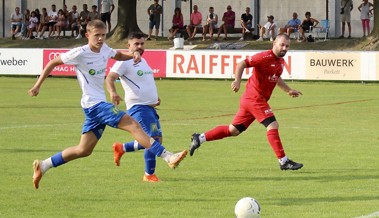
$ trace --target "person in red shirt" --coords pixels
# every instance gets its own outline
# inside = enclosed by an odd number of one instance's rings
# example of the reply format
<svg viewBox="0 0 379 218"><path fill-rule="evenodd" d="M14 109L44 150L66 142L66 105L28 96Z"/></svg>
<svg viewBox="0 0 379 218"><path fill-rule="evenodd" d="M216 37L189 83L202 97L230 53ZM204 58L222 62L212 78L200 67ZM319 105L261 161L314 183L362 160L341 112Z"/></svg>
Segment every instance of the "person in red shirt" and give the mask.
<svg viewBox="0 0 379 218"><path fill-rule="evenodd" d="M237 64L235 74L235 79L231 85L231 89L235 92L239 91L243 72L245 68L254 67L252 75L247 82L245 91L241 97L240 102L240 107L233 120L229 126L218 126L202 134L196 133L192 134L191 144L189 148L191 157L196 149L198 149L203 142L218 140L226 137L237 136L248 128L253 121L256 120L265 126L267 130L267 138L279 161L281 170L297 170L303 167L303 164L292 161L286 155L280 139L278 129L279 125L275 117L273 112L268 103L274 88L278 86L291 97L299 97L302 93L288 86L281 77L284 65L284 58L290 46L290 39L288 35L284 34L279 34L273 43L273 49L265 51L249 57Z"/></svg>
<svg viewBox="0 0 379 218"><path fill-rule="evenodd" d="M217 34L217 39L218 41L222 30L224 32L225 36L223 39L224 40L228 40L227 36L228 30L231 31L234 29L235 23L235 13L236 12L232 11L232 7L229 4L227 7L227 11L223 14L222 21L224 22L220 27Z"/></svg>

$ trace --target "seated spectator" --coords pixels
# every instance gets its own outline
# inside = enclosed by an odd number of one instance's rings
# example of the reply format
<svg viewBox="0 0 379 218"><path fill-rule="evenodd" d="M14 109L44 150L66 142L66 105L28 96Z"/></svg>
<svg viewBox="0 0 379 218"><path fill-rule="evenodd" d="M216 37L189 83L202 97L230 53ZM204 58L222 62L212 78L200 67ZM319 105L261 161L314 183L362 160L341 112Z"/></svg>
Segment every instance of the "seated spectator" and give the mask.
<svg viewBox="0 0 379 218"><path fill-rule="evenodd" d="M276 23L274 21L274 16L270 15L271 16L267 16L268 20L268 22L263 26L259 24L257 25L259 29L259 36L260 36L258 40L256 41L263 41L265 37L266 38L269 38L271 42L272 41L275 39L278 33L278 27Z"/></svg>
<svg viewBox="0 0 379 218"><path fill-rule="evenodd" d="M316 27L319 22L319 21L313 18L311 18L311 14L310 12L306 12L305 15L306 18L304 19L299 27L299 32L301 35L302 40L299 39L299 41L305 42L306 41L305 32L309 32L311 30L312 26L313 28Z"/></svg>
<svg viewBox="0 0 379 218"><path fill-rule="evenodd" d="M250 7L246 7L246 13L243 13L241 16L241 21L240 19L242 30L242 38L241 36L240 40L244 40L245 33L249 33L252 28L252 21L253 17L250 13Z"/></svg>
<svg viewBox="0 0 379 218"><path fill-rule="evenodd" d="M221 33L221 31L223 31L225 35L224 40L225 40L229 39L227 37L228 30L233 30L235 25L235 13L236 12L232 11L232 7L229 4L227 7L227 11L223 14L222 21L224 22L220 27L217 34L217 39L215 40L219 40L219 37Z"/></svg>
<svg viewBox="0 0 379 218"><path fill-rule="evenodd" d="M29 23L30 15L30 11L29 9L25 9L24 12L23 16L23 20L21 30L22 39L26 39L27 38L28 28L30 21Z"/></svg>
<svg viewBox="0 0 379 218"><path fill-rule="evenodd" d="M26 37L26 39L32 39L33 37L33 31L35 31L37 27L38 23L38 18L36 16L36 12L34 11L31 12L31 17L29 18L29 22L28 31Z"/></svg>
<svg viewBox="0 0 379 218"><path fill-rule="evenodd" d="M20 12L20 8L18 7L17 7L15 8L15 12L11 14L11 20L10 18L11 24L11 29L12 39L14 40L16 39L15 36L21 30L22 24L23 16Z"/></svg>
<svg viewBox="0 0 379 218"><path fill-rule="evenodd" d="M89 21L95 20L96 19L100 19L100 16L97 10L97 6L95 5L93 5L92 8L91 12L89 14Z"/></svg>
<svg viewBox="0 0 379 218"><path fill-rule="evenodd" d="M168 40L172 40L176 35L179 30L184 29L184 25L183 16L181 12L181 8L177 7L178 8L175 8L174 14L172 20L172 27L169 29L170 35L168 38Z"/></svg>
<svg viewBox="0 0 379 218"><path fill-rule="evenodd" d="M49 38L53 35L55 34L53 34L54 28L54 26L57 22L58 16L58 12L56 10L56 5L55 4L51 5L51 7L52 10L48 12L49 21L48 23L49 31L48 38Z"/></svg>
<svg viewBox="0 0 379 218"><path fill-rule="evenodd" d="M71 28L71 37L77 37L79 34L79 23L77 21L79 17L79 12L77 10L77 6L73 4L72 9L69 13L68 19L69 25ZM75 31L75 36L74 34Z"/></svg>
<svg viewBox="0 0 379 218"><path fill-rule="evenodd" d="M58 15L57 22L54 26L55 30L57 33L57 34L56 38L59 39L60 37L61 31L65 28L67 24L66 19L66 17L63 10L61 9L58 10Z"/></svg>
<svg viewBox="0 0 379 218"><path fill-rule="evenodd" d="M37 30L36 38L39 39L43 39L43 35L46 30L48 27L49 18L47 13L47 9L46 8L42 8L42 12L40 17L39 24Z"/></svg>
<svg viewBox="0 0 379 218"><path fill-rule="evenodd" d="M301 24L301 22L299 18L298 20L298 15L295 11L292 16L292 19L289 20L287 24L284 28L280 28L279 31L281 33L286 33L289 37L291 33L299 32L298 31L299 27Z"/></svg>
<svg viewBox="0 0 379 218"><path fill-rule="evenodd" d="M190 39L194 39L195 36L197 32L201 27L202 29L202 14L198 11L198 7L199 6L195 5L193 7L193 12L190 17L190 23L186 28L189 38Z"/></svg>
<svg viewBox="0 0 379 218"><path fill-rule="evenodd" d="M76 38L76 39L80 39L80 38L84 37L85 31L86 33L86 28L87 24L89 21L89 15L88 6L87 4L83 4L83 11L80 12L78 19L79 29L79 33Z"/></svg>
<svg viewBox="0 0 379 218"><path fill-rule="evenodd" d="M206 19L206 23L203 27L203 41L205 41L206 37L206 35L209 31L210 36L210 40L213 40L213 35L214 31L219 27L217 26L218 20L218 16L215 12L214 14L214 9L213 7L209 7L209 14L208 14Z"/></svg>

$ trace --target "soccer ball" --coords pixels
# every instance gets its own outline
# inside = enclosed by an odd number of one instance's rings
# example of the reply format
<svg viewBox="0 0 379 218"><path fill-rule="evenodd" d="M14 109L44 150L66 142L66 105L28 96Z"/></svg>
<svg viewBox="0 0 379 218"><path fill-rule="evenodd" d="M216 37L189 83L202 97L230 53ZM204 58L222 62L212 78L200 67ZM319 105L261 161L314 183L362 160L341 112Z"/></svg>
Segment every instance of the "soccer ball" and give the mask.
<svg viewBox="0 0 379 218"><path fill-rule="evenodd" d="M237 202L235 206L235 212L236 218L260 218L260 206L258 202L254 198L248 197L244 197Z"/></svg>

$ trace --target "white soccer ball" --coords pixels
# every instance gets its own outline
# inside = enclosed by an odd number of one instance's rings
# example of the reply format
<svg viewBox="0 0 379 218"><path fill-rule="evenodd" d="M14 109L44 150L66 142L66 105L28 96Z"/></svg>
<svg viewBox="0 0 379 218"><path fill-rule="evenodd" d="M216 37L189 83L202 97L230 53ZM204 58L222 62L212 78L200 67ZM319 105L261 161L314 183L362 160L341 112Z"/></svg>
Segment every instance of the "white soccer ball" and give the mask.
<svg viewBox="0 0 379 218"><path fill-rule="evenodd" d="M258 202L254 198L248 197L244 197L237 202L235 206L235 212L236 218L260 218L260 206Z"/></svg>

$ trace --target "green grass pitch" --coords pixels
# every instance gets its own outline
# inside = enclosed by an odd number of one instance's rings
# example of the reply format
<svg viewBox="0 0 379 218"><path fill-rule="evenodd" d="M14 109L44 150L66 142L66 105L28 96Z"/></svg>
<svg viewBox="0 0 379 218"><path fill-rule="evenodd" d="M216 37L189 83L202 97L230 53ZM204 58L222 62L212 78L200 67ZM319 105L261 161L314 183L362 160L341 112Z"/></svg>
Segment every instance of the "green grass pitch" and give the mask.
<svg viewBox="0 0 379 218"><path fill-rule="evenodd" d="M172 170L158 157L156 173L162 182L155 184L141 182L144 170L143 152L129 153L123 156L120 167L116 167L113 161L112 143L133 140L129 133L108 127L91 156L71 162L47 172L40 183L40 189L34 190L32 183L32 163L34 159L43 159L79 142L81 128L84 117L80 105L81 90L75 79L59 78L47 78L38 97L28 97L27 90L35 83L35 78L0 77L0 170L0 217L25 217L32 218L55 217L68 217L193 218L234 217L234 205L241 197L250 196L256 198L261 205L261 218L349 218L362 217L379 212L379 96L379 83L288 82L290 86L303 92L303 96L294 100L277 88L269 102L280 124L280 133L287 155L292 159L304 164L303 170L295 171L280 171L274 154L267 141L264 127L256 122L241 136L203 144L193 157L188 156L176 170ZM217 80L156 80L162 102L159 111L164 137L164 144L171 152L188 148L192 132L202 132L221 124L229 124L238 108L239 97L244 89L236 94L229 89L231 81ZM118 92L123 94L119 83Z"/></svg>

